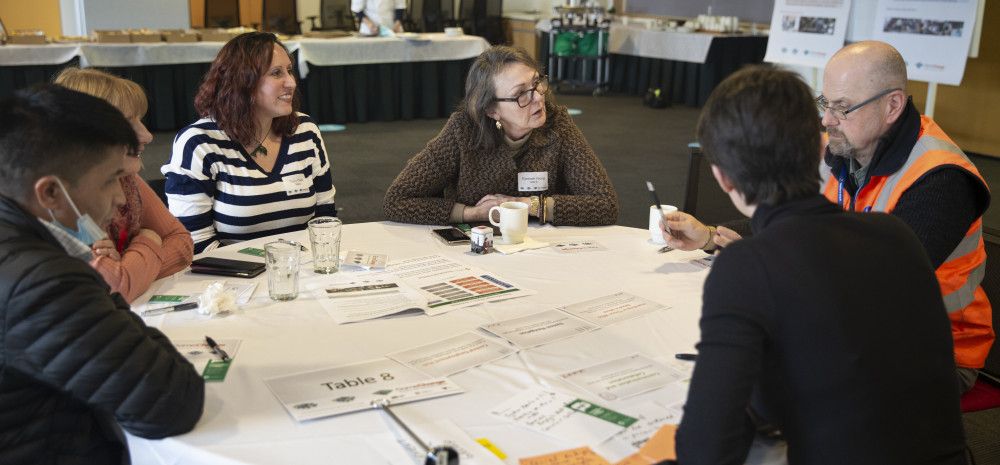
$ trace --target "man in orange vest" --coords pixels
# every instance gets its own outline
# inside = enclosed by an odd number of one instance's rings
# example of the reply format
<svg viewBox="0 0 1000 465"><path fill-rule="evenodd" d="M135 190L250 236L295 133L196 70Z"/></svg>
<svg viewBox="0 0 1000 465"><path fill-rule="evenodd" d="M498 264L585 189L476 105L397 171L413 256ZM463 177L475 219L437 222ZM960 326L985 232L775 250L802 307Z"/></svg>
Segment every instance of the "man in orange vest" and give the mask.
<svg viewBox="0 0 1000 465"><path fill-rule="evenodd" d="M972 387L994 341L990 304L979 285L984 273L986 255L981 235L982 215L989 205L990 195L987 184L968 158L931 118L920 115L906 94L907 75L905 62L897 50L884 42L864 41L845 46L830 59L824 73L823 92L817 99L828 140L825 150L824 183L822 191L828 199L851 211L878 211L892 213L910 226L921 241L934 267L951 323L959 385L962 393ZM702 248L708 251L731 242L750 231L707 226L685 213L666 214L664 236L672 247L688 250Z"/></svg>

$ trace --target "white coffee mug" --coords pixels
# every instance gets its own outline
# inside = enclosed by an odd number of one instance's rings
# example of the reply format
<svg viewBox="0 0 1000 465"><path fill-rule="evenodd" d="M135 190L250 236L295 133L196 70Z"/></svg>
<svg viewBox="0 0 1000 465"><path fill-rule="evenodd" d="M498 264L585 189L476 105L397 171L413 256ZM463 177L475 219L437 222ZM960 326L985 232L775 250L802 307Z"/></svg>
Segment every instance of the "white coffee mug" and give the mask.
<svg viewBox="0 0 1000 465"><path fill-rule="evenodd" d="M651 243L660 244L665 244L666 242L660 228L660 220L662 219L662 215L654 204L650 208L648 228L649 230ZM670 205L661 205L663 213L664 214L675 212L679 209Z"/></svg>
<svg viewBox="0 0 1000 465"><path fill-rule="evenodd" d="M497 206L492 207L489 211L488 217L491 224L499 227L502 237L494 240L495 243L504 244L519 244L523 242L527 231L528 215L528 204L521 202L505 202ZM494 211L498 211L499 221L494 221Z"/></svg>

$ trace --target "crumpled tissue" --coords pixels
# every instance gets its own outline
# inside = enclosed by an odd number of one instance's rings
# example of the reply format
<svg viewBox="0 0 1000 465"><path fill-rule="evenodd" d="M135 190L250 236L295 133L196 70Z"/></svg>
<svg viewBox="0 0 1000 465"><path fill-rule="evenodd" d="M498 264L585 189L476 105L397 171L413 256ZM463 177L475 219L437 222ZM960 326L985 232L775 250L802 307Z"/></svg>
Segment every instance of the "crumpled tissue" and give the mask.
<svg viewBox="0 0 1000 465"><path fill-rule="evenodd" d="M198 298L198 307L197 312L203 315L208 315L213 317L225 315L237 311L237 299L235 293L226 289L224 282L215 282L206 287L205 291Z"/></svg>

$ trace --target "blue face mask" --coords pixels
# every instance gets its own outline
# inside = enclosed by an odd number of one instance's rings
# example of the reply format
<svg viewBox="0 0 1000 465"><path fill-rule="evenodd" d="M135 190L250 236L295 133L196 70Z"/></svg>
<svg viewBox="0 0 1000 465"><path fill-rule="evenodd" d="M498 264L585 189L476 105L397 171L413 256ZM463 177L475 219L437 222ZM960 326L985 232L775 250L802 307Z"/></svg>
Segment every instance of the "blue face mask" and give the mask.
<svg viewBox="0 0 1000 465"><path fill-rule="evenodd" d="M55 217L51 209L49 212L53 223L73 236L78 240L88 246L92 246L96 241L107 238L106 232L91 218L89 214L81 214L70 196L64 186L57 177L56 181L77 217L76 231L61 224Z"/></svg>

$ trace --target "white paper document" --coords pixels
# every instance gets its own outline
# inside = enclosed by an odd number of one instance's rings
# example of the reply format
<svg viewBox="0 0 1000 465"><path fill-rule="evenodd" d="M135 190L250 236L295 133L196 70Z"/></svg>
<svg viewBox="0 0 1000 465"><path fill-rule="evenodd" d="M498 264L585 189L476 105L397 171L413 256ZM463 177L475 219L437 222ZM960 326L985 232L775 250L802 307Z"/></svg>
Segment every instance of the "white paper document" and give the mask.
<svg viewBox="0 0 1000 465"><path fill-rule="evenodd" d="M393 404L403 403L461 393L461 387L446 379L433 379L389 359L380 359L372 361L272 378L264 381L268 387L295 420L301 421L370 409L372 401L387 399Z"/></svg>
<svg viewBox="0 0 1000 465"><path fill-rule="evenodd" d="M619 292L614 294L570 305L559 309L600 326L605 326L655 311L670 308L661 304L624 292Z"/></svg>
<svg viewBox="0 0 1000 465"><path fill-rule="evenodd" d="M596 329L597 326L558 310L548 310L542 312L480 326L480 328L505 339L509 341L519 348L526 349L546 344Z"/></svg>
<svg viewBox="0 0 1000 465"><path fill-rule="evenodd" d="M347 273L334 275L319 288L313 292L328 315L339 324L356 322L388 316L410 310L421 310L426 306L426 302L418 291L401 282L398 278L388 273L363 273L357 274Z"/></svg>
<svg viewBox="0 0 1000 465"><path fill-rule="evenodd" d="M583 389L590 394L605 400L612 401L624 399L663 387L669 383L681 380L683 376L665 365L640 354L635 354L628 356L560 374L561 378Z"/></svg>
<svg viewBox="0 0 1000 465"><path fill-rule="evenodd" d="M654 402L647 402L631 410L639 421L630 426L598 446L597 450L603 456L611 461L616 462L638 451L648 440L654 434L665 424L680 424L683 412L683 404L678 404L665 408Z"/></svg>
<svg viewBox="0 0 1000 465"><path fill-rule="evenodd" d="M459 464L464 465L504 465L502 461L482 446L477 443L455 424L449 420L440 420L435 422L407 424L421 440L430 447L440 447L445 446L453 448L459 454ZM417 445L408 435L387 419L387 428L392 428L392 432L383 433L371 436L368 442L372 446L373 450L377 450L393 464L423 464L427 453Z"/></svg>
<svg viewBox="0 0 1000 465"><path fill-rule="evenodd" d="M445 377L498 359L513 353L514 349L506 345L491 340L479 334L469 332L429 344L389 354L386 356L432 377Z"/></svg>
<svg viewBox="0 0 1000 465"><path fill-rule="evenodd" d="M616 424L568 407L567 406L578 399L570 395L538 389L530 389L519 394L491 410L492 414L516 424L551 436L570 444L594 444L599 443L622 431L623 427Z"/></svg>
<svg viewBox="0 0 1000 465"><path fill-rule="evenodd" d="M170 340L174 346L194 367L197 372L203 373L209 361L220 361L219 356L214 353L203 338L202 340ZM215 341L218 345L231 359L235 359L240 347L241 340L237 339L216 339Z"/></svg>
<svg viewBox="0 0 1000 465"><path fill-rule="evenodd" d="M523 289L511 282L491 273L485 272L438 255L430 255L392 263L388 266L388 270L413 287L420 290L427 302L425 312L429 315L441 314L453 309L482 303L531 295L536 292Z"/></svg>
<svg viewBox="0 0 1000 465"><path fill-rule="evenodd" d="M379 271L385 269L388 259L388 255L382 254L370 254L358 251L348 251L341 263L341 268L348 271Z"/></svg>

